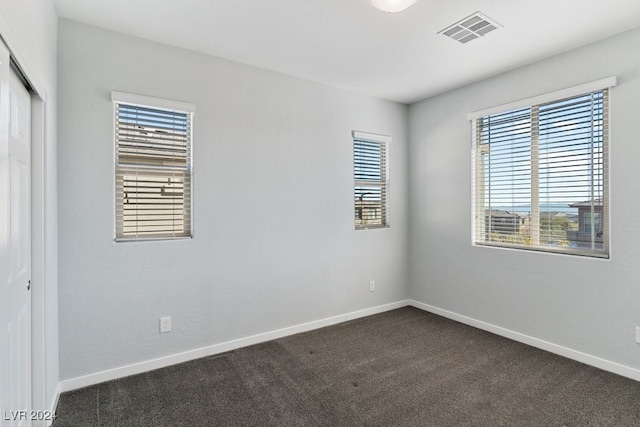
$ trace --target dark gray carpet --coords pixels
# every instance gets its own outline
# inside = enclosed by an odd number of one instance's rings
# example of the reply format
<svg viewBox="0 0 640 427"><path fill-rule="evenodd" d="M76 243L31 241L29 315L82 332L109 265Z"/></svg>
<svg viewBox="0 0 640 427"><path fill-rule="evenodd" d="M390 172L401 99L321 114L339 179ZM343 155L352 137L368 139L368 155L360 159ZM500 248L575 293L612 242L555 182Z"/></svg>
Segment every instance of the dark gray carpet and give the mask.
<svg viewBox="0 0 640 427"><path fill-rule="evenodd" d="M77 426L613 426L640 426L640 383L431 314L409 307L329 327L62 394L54 427Z"/></svg>

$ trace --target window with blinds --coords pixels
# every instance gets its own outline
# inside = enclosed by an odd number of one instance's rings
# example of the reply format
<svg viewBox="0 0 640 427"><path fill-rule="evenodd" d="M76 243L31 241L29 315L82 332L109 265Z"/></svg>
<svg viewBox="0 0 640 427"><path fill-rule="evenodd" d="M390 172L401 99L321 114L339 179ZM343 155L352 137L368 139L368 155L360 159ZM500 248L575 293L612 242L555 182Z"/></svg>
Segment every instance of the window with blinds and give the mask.
<svg viewBox="0 0 640 427"><path fill-rule="evenodd" d="M115 140L116 158L115 185L115 240L138 240L184 238L192 236L192 163L191 158L193 105L114 92L112 96L115 109Z"/></svg>
<svg viewBox="0 0 640 427"><path fill-rule="evenodd" d="M359 229L388 227L388 181L387 158L387 145L390 141L390 137L359 132L353 132L354 185L354 196L355 228Z"/></svg>
<svg viewBox="0 0 640 427"><path fill-rule="evenodd" d="M474 228L473 240L475 244L547 251L607 258L609 253L608 168L608 87L584 93L550 100L536 99L543 102L478 116L472 119L474 172Z"/></svg>

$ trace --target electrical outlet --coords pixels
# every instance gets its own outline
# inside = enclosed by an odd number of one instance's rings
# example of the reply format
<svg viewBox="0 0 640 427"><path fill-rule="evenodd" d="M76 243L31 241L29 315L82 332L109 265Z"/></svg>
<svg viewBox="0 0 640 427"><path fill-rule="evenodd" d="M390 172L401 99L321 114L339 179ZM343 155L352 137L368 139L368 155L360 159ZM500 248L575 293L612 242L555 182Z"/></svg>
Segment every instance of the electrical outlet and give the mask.
<svg viewBox="0 0 640 427"><path fill-rule="evenodd" d="M374 282L373 280L369 282L369 292L374 292L375 290L375 280Z"/></svg>
<svg viewBox="0 0 640 427"><path fill-rule="evenodd" d="M636 327L636 343L640 344L640 327Z"/></svg>
<svg viewBox="0 0 640 427"><path fill-rule="evenodd" d="M160 318L160 333L164 333L172 331L171 330L171 318L169 315L168 317L164 317Z"/></svg>

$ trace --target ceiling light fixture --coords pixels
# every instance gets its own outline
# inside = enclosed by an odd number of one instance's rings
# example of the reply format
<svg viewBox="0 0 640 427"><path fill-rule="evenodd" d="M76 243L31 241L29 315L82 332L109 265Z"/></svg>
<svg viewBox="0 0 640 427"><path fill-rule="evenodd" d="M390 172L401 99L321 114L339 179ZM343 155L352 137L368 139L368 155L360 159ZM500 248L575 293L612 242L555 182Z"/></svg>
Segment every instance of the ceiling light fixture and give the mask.
<svg viewBox="0 0 640 427"><path fill-rule="evenodd" d="M402 11L413 5L418 0L372 0L373 5L378 9L382 11L390 13L394 13Z"/></svg>

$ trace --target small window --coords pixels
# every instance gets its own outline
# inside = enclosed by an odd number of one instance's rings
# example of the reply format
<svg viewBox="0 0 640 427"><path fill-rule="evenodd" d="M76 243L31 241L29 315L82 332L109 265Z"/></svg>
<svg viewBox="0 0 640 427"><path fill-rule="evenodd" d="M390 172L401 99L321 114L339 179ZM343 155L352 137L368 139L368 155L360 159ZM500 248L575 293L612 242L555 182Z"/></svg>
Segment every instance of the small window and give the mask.
<svg viewBox="0 0 640 427"><path fill-rule="evenodd" d="M592 234L597 235L602 232L601 216L601 212L585 212L584 214L583 233L588 233Z"/></svg>
<svg viewBox="0 0 640 427"><path fill-rule="evenodd" d="M113 92L112 97L115 109L115 237L117 241L184 238L192 237L192 116L195 109L191 104Z"/></svg>
<svg viewBox="0 0 640 427"><path fill-rule="evenodd" d="M608 109L609 87L615 85L615 77L525 101L503 108L499 107L488 112L472 114L474 185L473 243L477 245L508 247L608 258L609 254L608 173Z"/></svg>
<svg viewBox="0 0 640 427"><path fill-rule="evenodd" d="M389 227L388 212L388 177L387 154L390 137L353 131L354 180L354 199L355 229L380 228Z"/></svg>

